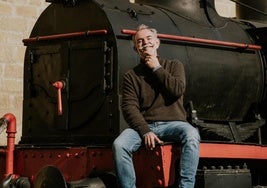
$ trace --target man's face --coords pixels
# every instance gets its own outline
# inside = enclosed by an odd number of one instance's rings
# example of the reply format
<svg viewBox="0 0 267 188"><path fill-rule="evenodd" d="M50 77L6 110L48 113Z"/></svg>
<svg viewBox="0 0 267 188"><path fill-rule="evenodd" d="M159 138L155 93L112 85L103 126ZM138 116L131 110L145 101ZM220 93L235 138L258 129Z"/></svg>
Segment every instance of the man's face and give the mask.
<svg viewBox="0 0 267 188"><path fill-rule="evenodd" d="M159 46L160 43L158 38L157 37L153 32L148 29L143 29L139 31L135 34L135 48L138 53L143 59L148 55L153 56L157 56L157 50Z"/></svg>

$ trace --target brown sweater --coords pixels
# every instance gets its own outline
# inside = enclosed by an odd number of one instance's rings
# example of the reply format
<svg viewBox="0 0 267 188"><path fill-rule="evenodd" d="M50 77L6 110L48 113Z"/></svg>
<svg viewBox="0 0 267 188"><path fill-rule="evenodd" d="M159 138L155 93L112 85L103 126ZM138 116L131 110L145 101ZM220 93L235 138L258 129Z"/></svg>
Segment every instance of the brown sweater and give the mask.
<svg viewBox="0 0 267 188"><path fill-rule="evenodd" d="M186 113L183 104L183 95L185 91L185 76L183 64L178 61L174 61L159 59L160 63L162 67L153 72L153 71L145 66L142 62L138 65L125 73L124 77L122 99L122 111L125 119L129 126L137 131L141 136L150 131L148 126L148 122L161 121L176 121L174 120L186 121Z"/></svg>

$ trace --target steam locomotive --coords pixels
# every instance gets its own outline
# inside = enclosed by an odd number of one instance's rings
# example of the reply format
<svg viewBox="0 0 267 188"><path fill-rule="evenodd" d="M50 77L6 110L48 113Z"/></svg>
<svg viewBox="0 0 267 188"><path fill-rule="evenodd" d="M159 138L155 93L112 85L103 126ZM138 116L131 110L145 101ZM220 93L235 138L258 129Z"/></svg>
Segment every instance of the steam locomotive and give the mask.
<svg viewBox="0 0 267 188"><path fill-rule="evenodd" d="M134 4L124 0L45 0L51 3L43 12L35 23L29 38L22 40L27 49L25 53L24 68L23 127L21 140L14 150L14 160L10 157L5 157L4 152L0 152L0 177L2 181L1 187L67 188L84 187L117 187L116 180L113 169L111 143L126 126L120 110L122 79L124 72L139 63L139 56L134 52L131 38L137 25L144 24L156 28L161 42L159 52L160 56L171 59L179 59L185 67L187 86L184 103L188 113L188 121L198 127L202 138L199 167L197 175L196 188L246 188L267 186L267 129L266 124L267 112L266 61L267 39L266 14L256 14L251 18L244 17L243 4L248 5L251 1L239 1L239 14L241 18L226 18L219 16L215 9L214 0L136 0ZM147 151L143 148L134 154L137 178L137 187L149 188L156 187L175 187L178 181L176 173L179 159L179 145L168 143L157 147L152 151ZM7 125L14 120L9 114L0 119L0 125ZM266 0L251 2L259 7L267 7ZM5 165L11 161L14 166L9 171L10 165ZM255 15L262 15L258 19Z"/></svg>

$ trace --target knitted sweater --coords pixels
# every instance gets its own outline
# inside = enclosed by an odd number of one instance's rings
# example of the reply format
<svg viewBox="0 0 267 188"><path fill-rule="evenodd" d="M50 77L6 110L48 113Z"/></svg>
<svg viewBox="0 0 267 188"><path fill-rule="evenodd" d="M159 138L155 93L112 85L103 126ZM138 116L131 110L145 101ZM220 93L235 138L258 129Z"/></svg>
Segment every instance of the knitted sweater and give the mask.
<svg viewBox="0 0 267 188"><path fill-rule="evenodd" d="M185 91L185 78L184 67L182 63L176 60L175 61L159 59L161 67L154 71L145 66L142 62L132 69L131 69L125 73L123 83L122 100L122 104L121 106L124 117L129 126L137 131L141 136L150 131L148 124L149 122L162 121L176 121L174 120L186 121L186 113L183 104L183 95Z"/></svg>

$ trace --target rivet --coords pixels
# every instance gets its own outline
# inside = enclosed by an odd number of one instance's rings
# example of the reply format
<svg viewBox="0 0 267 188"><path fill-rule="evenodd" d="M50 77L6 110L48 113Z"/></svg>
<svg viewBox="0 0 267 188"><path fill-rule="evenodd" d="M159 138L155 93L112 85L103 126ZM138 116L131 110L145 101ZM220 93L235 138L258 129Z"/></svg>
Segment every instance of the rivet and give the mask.
<svg viewBox="0 0 267 188"><path fill-rule="evenodd" d="M163 185L163 181L160 179L157 180L159 186L162 186Z"/></svg>

